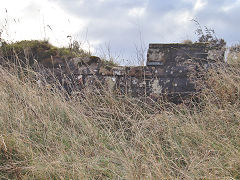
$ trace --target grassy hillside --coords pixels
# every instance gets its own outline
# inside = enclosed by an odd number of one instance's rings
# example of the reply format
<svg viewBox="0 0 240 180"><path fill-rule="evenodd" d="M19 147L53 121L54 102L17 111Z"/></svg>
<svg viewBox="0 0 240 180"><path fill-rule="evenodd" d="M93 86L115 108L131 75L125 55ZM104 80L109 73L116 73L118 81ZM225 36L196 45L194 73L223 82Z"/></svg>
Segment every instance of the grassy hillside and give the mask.
<svg viewBox="0 0 240 180"><path fill-rule="evenodd" d="M137 102L133 99L127 97L115 98L108 94L99 95L86 91L84 98L79 96L66 100L65 95L60 91L48 88L48 86L40 87L28 77L22 76L21 80L18 78L19 74L14 69L6 70L0 66L0 179L7 179L132 179L240 179L240 67L236 62L234 66L224 67L217 71L213 70L207 75L203 90L199 96L200 102L176 105L161 101L151 105Z"/></svg>

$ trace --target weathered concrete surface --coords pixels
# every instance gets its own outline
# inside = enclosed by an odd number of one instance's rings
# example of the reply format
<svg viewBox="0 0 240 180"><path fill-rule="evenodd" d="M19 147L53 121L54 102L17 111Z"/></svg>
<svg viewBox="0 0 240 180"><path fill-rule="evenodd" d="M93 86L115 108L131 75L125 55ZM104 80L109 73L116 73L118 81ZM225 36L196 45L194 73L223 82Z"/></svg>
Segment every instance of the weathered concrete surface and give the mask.
<svg viewBox="0 0 240 180"><path fill-rule="evenodd" d="M209 43L204 43L184 44L176 43L174 44L150 44L149 47L147 57L147 65L150 66L157 66L161 65L166 66L166 65L175 66L176 64L180 64L184 62L189 59L196 61L200 61L207 60L208 62L212 62L218 60L222 61L223 59L223 55L224 55L221 50L216 47L212 47Z"/></svg>
<svg viewBox="0 0 240 180"><path fill-rule="evenodd" d="M188 94L196 92L195 83L188 75L197 75L199 67L207 69L210 63L213 63L217 60L223 61L224 57L222 52L215 47L211 47L206 43L196 43L192 44L150 44L147 56L147 66L133 66L129 67L125 66L121 66L113 67L105 65L100 58L92 56L84 59L78 58L73 58L65 64L61 64L61 71L56 69L55 74L64 87L68 88L69 91L76 90L80 90L87 87L96 86L101 89L117 94L126 94L135 97L142 97L146 96L155 97L161 94Z"/></svg>

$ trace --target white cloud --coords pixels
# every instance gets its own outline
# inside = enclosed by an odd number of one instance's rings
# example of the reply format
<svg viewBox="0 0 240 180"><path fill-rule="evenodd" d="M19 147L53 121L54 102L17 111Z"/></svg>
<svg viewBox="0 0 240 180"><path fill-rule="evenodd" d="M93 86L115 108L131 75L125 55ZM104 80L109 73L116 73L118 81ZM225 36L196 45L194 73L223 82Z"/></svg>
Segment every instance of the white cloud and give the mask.
<svg viewBox="0 0 240 180"><path fill-rule="evenodd" d="M222 10L225 12L228 12L234 8L235 8L240 5L240 0L238 0L233 3L232 4L230 3L227 5L222 6Z"/></svg>
<svg viewBox="0 0 240 180"><path fill-rule="evenodd" d="M2 27L5 26L4 29L3 38L7 39L11 41L16 41L26 39L38 39L49 38L50 42L57 45L65 45L68 41L67 36L74 34L86 28L88 22L85 18L84 20L76 16L71 15L62 9L55 3L45 0L37 1L39 0L33 0L17 1L11 0L1 4L1 10L0 8L1 17L6 17L7 21L1 19L0 24ZM5 8L7 9L7 13L5 12Z"/></svg>
<svg viewBox="0 0 240 180"><path fill-rule="evenodd" d="M145 12L145 8L143 7L135 7L133 8L128 11L128 15L131 17L142 17L143 16Z"/></svg>
<svg viewBox="0 0 240 180"><path fill-rule="evenodd" d="M176 13L172 19L174 19L176 23L182 26L185 25L189 24L190 20L194 19L193 18L193 13L189 12L191 11L185 10L187 11L180 11Z"/></svg>
<svg viewBox="0 0 240 180"><path fill-rule="evenodd" d="M202 9L208 4L208 0L183 0L181 1L193 4L193 9L194 11L198 11Z"/></svg>
<svg viewBox="0 0 240 180"><path fill-rule="evenodd" d="M207 0L197 0L194 5L194 11L198 11L202 9L208 4Z"/></svg>
<svg viewBox="0 0 240 180"><path fill-rule="evenodd" d="M7 12L10 16L15 15L16 15L15 12L19 12L23 10L32 0L17 1L15 0L8 0L6 1L1 1L1 15L4 15L5 11L5 9L9 12Z"/></svg>

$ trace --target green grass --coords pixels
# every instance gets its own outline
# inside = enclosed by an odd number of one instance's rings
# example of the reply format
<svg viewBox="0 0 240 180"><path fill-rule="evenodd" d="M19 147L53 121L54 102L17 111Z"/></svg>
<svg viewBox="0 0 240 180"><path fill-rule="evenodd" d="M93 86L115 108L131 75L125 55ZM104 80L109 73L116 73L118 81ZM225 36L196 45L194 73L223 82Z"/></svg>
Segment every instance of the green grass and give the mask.
<svg viewBox="0 0 240 180"><path fill-rule="evenodd" d="M77 47L73 46L72 48L62 47L58 47L54 46L47 41L45 40L25 40L16 42L12 43L9 43L3 42L1 47L0 48L1 53L4 58L13 62L20 61L20 64L24 64L23 65L27 64L31 65L36 61L41 64L44 60L51 59L51 57L57 57L63 59L67 59L75 57L79 57L90 56L90 54L86 52L79 47Z"/></svg>
<svg viewBox="0 0 240 180"><path fill-rule="evenodd" d="M101 95L86 91L85 98L77 96L67 101L62 91L49 89L48 87L40 87L27 77L19 79L14 70L0 68L0 179L11 179L240 179L240 75L240 66L231 66L217 70L212 70L206 78L203 90L199 96L201 102L176 105L166 102L158 102L153 105L138 102L128 97L116 98L107 93Z"/></svg>

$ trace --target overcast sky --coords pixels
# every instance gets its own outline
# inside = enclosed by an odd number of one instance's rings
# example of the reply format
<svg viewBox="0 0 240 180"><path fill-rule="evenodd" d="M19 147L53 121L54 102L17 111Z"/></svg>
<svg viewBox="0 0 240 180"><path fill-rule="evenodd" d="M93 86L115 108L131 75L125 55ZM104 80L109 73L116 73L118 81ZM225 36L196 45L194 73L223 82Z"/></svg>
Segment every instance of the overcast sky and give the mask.
<svg viewBox="0 0 240 180"><path fill-rule="evenodd" d="M164 43L181 42L186 39L196 40L197 38L195 31L197 27L192 19L198 20L201 25L215 30L217 36L226 40L229 45L238 43L240 39L240 25L239 21L240 17L240 0L21 0L0 0L0 28L2 32L2 37L7 40L14 41L25 39L49 39L51 43L60 46L66 46L69 41L69 35L75 40L80 41L84 49L89 49L99 55L108 54L109 50L112 56L117 57L119 61L124 60L134 61L136 56L136 48L141 50L141 45L144 47L151 43Z"/></svg>

